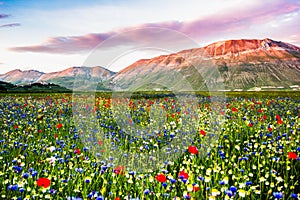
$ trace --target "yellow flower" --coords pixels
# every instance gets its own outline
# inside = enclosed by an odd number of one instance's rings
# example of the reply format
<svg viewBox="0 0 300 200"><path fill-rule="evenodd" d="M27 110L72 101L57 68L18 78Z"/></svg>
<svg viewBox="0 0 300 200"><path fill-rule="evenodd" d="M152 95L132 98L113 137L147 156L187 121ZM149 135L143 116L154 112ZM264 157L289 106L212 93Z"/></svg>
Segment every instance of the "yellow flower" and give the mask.
<svg viewBox="0 0 300 200"><path fill-rule="evenodd" d="M209 167L206 171L206 175L210 175L212 171L211 167L210 169Z"/></svg>
<svg viewBox="0 0 300 200"><path fill-rule="evenodd" d="M225 184L228 184L229 178L227 177L226 176L223 180Z"/></svg>
<svg viewBox="0 0 300 200"><path fill-rule="evenodd" d="M187 187L187 191L192 192L193 190L193 185L192 184L188 184Z"/></svg>
<svg viewBox="0 0 300 200"><path fill-rule="evenodd" d="M153 182L154 180L154 179L151 175L149 178L149 182Z"/></svg>
<svg viewBox="0 0 300 200"><path fill-rule="evenodd" d="M220 195L220 191L219 191L216 189L212 189L212 196L216 196Z"/></svg>
<svg viewBox="0 0 300 200"><path fill-rule="evenodd" d="M212 179L208 176L205 176L205 182L210 182L211 180Z"/></svg>
<svg viewBox="0 0 300 200"><path fill-rule="evenodd" d="M258 180L261 182L263 182L267 180L263 177L262 177Z"/></svg>
<svg viewBox="0 0 300 200"><path fill-rule="evenodd" d="M246 196L246 191L242 189L240 189L239 191L238 189L239 195L239 196L244 197Z"/></svg>

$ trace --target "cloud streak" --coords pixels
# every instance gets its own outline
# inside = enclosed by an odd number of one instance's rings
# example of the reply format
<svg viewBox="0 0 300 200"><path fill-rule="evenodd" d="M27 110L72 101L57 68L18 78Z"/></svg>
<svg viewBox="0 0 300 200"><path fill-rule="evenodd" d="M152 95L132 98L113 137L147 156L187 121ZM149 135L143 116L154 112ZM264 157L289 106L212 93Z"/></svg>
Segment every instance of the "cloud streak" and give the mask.
<svg viewBox="0 0 300 200"><path fill-rule="evenodd" d="M19 23L8 23L10 24L6 24L0 25L0 28L6 28L18 26L22 25ZM11 15L9 14L1 14L0 12L0 19L3 19L11 17ZM0 6L1 5L4 3L0 2Z"/></svg>
<svg viewBox="0 0 300 200"><path fill-rule="evenodd" d="M10 17L10 15L6 14L0 14L0 19L2 19Z"/></svg>
<svg viewBox="0 0 300 200"><path fill-rule="evenodd" d="M137 30L121 38L110 46L106 46L107 48L120 45L136 45L147 42L148 40L149 44L164 42L170 42L168 35L154 33L149 31L148 27L171 29L182 33L194 38L201 39L208 37L248 30L249 30L251 26L261 25L275 19L280 16L299 11L300 7L300 3L293 1L275 0L270 3L264 3L260 2L249 8L240 8L230 11L226 11L222 13L209 16L190 21L178 22L180 21L171 21L155 23L148 23L130 27L114 30L109 32L88 34L79 36L53 37L49 38L41 44L31 46L13 47L8 49L17 52L35 52L42 53L65 54L74 54L92 50L97 45L118 33L135 29ZM179 38L174 38L171 42L178 41L174 40Z"/></svg>
<svg viewBox="0 0 300 200"><path fill-rule="evenodd" d="M0 28L7 28L12 27L21 26L21 24L19 23L12 23L8 24L0 25Z"/></svg>

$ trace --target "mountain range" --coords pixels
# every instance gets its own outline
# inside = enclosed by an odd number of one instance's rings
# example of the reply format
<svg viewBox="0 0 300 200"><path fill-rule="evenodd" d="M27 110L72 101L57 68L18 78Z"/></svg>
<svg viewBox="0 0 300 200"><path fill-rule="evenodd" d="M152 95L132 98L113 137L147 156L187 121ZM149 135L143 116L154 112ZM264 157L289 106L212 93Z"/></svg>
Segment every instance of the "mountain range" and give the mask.
<svg viewBox="0 0 300 200"><path fill-rule="evenodd" d="M101 90L134 90L138 89L147 90L162 90L166 89L189 90L251 90L288 89L299 90L300 82L300 48L284 42L276 41L267 38L265 39L249 39L229 40L213 43L204 47L189 49L167 55L163 55L148 59L141 59L117 72L113 72L103 67L72 67L59 72L45 73L34 70L23 71L19 70L14 70L0 76L0 80L15 84L44 83L51 83L64 86L69 89L76 87L82 90L96 89Z"/></svg>

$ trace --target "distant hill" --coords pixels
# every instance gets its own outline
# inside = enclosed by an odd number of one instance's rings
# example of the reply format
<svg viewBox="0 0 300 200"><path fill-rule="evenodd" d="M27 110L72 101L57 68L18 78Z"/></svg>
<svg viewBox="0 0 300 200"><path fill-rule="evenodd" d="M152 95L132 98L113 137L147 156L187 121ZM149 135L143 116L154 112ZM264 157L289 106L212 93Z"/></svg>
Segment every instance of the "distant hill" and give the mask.
<svg viewBox="0 0 300 200"><path fill-rule="evenodd" d="M22 86L4 82L2 81L0 81L0 92L3 93L29 93L27 92L34 93L41 93L60 92L70 92L72 91L68 89L55 84L45 83L47 84L38 83L34 83L26 85L22 85Z"/></svg>
<svg viewBox="0 0 300 200"><path fill-rule="evenodd" d="M116 73L102 67L96 66L94 67L74 67L68 68L64 70L56 72L48 73L39 72L35 70L27 70L23 71L19 70L14 70L9 72L5 74L0 75L0 80L3 81L13 83L13 84L24 85L31 83L50 83L62 86L68 89L72 90L75 79L78 86L82 89L88 89L84 83L87 80L94 82L96 85L107 80ZM105 90L107 89L103 88Z"/></svg>
<svg viewBox="0 0 300 200"><path fill-rule="evenodd" d="M0 80L3 81L15 84L25 84L32 83L36 82L39 78L41 76L45 73L41 72L40 72L36 70L28 70L22 71L18 69L7 72L7 73L0 75Z"/></svg>
<svg viewBox="0 0 300 200"><path fill-rule="evenodd" d="M96 85L102 82L106 81L114 75L116 73L101 67L98 66L94 67L72 67L62 71L44 74L38 78L36 82L44 82L53 83L64 86L65 87L69 89L73 89L74 88L83 90L85 89L87 90L92 88L96 88ZM90 84L85 84L86 81L89 81ZM106 88L100 88L98 89L102 89L106 90ZM75 83L77 85L74 85L74 81Z"/></svg>

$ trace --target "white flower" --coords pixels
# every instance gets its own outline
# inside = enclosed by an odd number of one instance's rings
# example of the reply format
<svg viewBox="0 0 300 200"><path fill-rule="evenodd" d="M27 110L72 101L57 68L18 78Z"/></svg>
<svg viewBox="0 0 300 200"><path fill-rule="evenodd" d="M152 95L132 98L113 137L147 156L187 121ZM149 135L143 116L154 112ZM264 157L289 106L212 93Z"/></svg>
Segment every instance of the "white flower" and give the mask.
<svg viewBox="0 0 300 200"><path fill-rule="evenodd" d="M47 162L48 160L50 164L51 164L55 163L56 159L56 158L52 156L53 157L47 158Z"/></svg>
<svg viewBox="0 0 300 200"><path fill-rule="evenodd" d="M55 151L56 148L54 146L50 146L49 149L50 153L51 152Z"/></svg>

